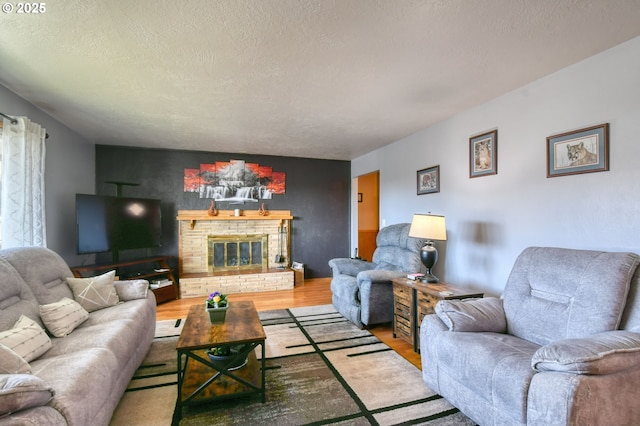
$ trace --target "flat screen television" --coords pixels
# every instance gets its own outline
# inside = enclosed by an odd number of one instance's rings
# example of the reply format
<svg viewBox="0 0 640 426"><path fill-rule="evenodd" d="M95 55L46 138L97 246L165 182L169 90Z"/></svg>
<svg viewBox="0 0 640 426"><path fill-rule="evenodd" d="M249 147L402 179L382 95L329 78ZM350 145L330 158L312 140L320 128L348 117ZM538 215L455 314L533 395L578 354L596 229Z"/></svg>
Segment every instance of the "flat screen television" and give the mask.
<svg viewBox="0 0 640 426"><path fill-rule="evenodd" d="M76 223L77 253L82 254L106 252L112 252L117 255L117 251L132 249L152 248L161 246L162 238L161 215L161 201L156 199L118 197L82 194L76 194Z"/></svg>

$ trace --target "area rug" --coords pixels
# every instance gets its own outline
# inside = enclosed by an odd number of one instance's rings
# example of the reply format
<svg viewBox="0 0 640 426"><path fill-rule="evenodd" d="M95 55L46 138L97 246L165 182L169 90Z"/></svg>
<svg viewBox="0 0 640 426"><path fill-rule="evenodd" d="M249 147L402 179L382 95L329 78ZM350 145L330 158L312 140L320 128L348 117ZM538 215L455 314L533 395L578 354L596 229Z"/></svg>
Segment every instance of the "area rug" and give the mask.
<svg viewBox="0 0 640 426"><path fill-rule="evenodd" d="M189 408L179 425L322 425L326 424L351 425L382 425L411 424L444 426L455 425L473 425L474 423L425 385L418 369L366 330L361 330L336 312L332 305L259 312L266 334L266 402L262 403L259 396L223 400ZM170 425L176 398L176 361L175 346L183 320L158 321L156 336L149 353L136 373L112 418L111 425Z"/></svg>

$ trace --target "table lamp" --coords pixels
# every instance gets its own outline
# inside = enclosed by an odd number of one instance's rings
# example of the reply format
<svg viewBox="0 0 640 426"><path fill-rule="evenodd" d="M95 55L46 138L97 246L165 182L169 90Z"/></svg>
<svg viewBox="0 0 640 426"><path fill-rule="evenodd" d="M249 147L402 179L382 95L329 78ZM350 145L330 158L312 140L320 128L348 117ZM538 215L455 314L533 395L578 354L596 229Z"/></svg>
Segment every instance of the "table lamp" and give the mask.
<svg viewBox="0 0 640 426"><path fill-rule="evenodd" d="M434 244L433 240L446 240L446 230L445 217L443 216L428 214L414 214L408 236L417 238L426 239L425 244L421 250L421 260L426 268L426 275L420 280L425 283L438 283L439 279L432 273L432 269L437 262L438 254L437 250Z"/></svg>

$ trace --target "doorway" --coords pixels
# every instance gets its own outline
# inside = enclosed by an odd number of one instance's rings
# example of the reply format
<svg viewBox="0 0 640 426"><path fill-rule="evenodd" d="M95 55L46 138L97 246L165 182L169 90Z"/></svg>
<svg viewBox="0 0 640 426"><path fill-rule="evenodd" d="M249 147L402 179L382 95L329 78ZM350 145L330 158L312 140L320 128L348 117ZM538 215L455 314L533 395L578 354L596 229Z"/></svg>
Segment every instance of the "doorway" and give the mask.
<svg viewBox="0 0 640 426"><path fill-rule="evenodd" d="M358 231L358 256L364 260L371 261L376 247L376 239L379 228L379 171L375 171L358 177L357 181L358 195L357 193Z"/></svg>

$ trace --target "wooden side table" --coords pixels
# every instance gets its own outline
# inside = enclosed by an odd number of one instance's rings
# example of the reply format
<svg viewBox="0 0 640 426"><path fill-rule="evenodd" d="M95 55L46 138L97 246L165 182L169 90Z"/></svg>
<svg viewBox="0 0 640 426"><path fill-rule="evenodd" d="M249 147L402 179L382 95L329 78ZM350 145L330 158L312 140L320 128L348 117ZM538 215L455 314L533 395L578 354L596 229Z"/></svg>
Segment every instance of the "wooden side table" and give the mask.
<svg viewBox="0 0 640 426"><path fill-rule="evenodd" d="M455 287L445 283L427 284L403 278L392 279L394 294L394 309L393 332L394 337L399 337L413 345L415 352L420 352L420 326L424 316L434 313L435 306L439 300L474 298L481 298L485 294L467 289Z"/></svg>

